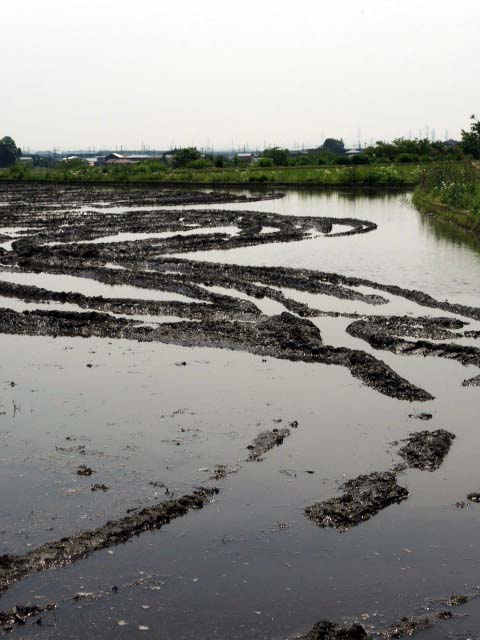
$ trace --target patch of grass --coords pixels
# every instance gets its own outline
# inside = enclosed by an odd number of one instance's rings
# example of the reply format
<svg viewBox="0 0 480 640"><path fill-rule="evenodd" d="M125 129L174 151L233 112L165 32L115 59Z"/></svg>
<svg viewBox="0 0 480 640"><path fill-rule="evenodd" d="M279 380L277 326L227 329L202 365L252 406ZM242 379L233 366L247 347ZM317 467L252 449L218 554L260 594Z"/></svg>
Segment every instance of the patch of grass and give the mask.
<svg viewBox="0 0 480 640"><path fill-rule="evenodd" d="M239 184L247 186L254 184L304 185L318 186L357 185L373 186L392 185L406 186L418 184L423 170L421 164L395 164L347 166L338 165L321 166L262 167L256 166L228 168L178 169L147 166L141 163L133 166L87 167L70 167L60 166L47 169L15 165L0 172L0 179L65 182L128 182L189 183L201 185L222 184Z"/></svg>
<svg viewBox="0 0 480 640"><path fill-rule="evenodd" d="M433 213L440 220L472 233L476 236L480 236L480 167L470 160L460 164L433 165L423 171L419 184L414 194L413 202L419 210L425 213Z"/></svg>
<svg viewBox="0 0 480 640"><path fill-rule="evenodd" d="M417 190L419 194L435 203L444 205L451 209L471 213L480 218L480 168L470 160L463 163L447 164L435 164L423 170Z"/></svg>

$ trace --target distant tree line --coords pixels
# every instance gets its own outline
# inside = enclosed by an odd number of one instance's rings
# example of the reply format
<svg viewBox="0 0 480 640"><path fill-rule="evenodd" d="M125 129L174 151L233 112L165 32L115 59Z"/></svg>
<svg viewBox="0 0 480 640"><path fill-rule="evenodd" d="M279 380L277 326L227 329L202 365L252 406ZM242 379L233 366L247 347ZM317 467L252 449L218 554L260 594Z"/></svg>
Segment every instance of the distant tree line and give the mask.
<svg viewBox="0 0 480 640"><path fill-rule="evenodd" d="M352 154L348 154L342 139L328 138L317 148L293 152L285 148L273 147L264 150L256 161L255 166L262 167L308 166L323 165L356 165L402 163L420 163L436 161L460 160L466 157L480 158L480 122L473 115L470 131L462 131L462 141L432 141L428 139L410 139L398 138L389 143L379 141ZM203 155L195 148L187 148L174 151L173 166L177 168L226 168L243 164L238 157L229 158L219 155Z"/></svg>
<svg viewBox="0 0 480 640"><path fill-rule="evenodd" d="M353 165L399 163L414 163L444 160L459 160L463 157L464 153L461 143L457 144L438 142L432 142L426 139L422 140L413 140L397 139L390 143L379 141L375 144L348 155L342 140L328 139L320 148L292 153L285 149L274 148L265 150L259 162L260 166L267 166L336 165Z"/></svg>
<svg viewBox="0 0 480 640"><path fill-rule="evenodd" d="M420 163L436 161L459 160L469 157L480 160L480 121L473 115L469 131L463 130L461 141L434 142L427 139L410 139L398 138L389 143L380 141L354 153L348 153L342 139L328 138L317 148L293 152L285 148L273 147L264 150L255 160L255 167L273 167L331 165L358 165L404 163ZM121 168L122 176L126 170L139 173L161 171L171 167L175 169L194 169L225 168L245 166L246 160L236 155L231 157L215 154L202 154L195 146L173 150L161 160L147 160L127 168ZM12 167L20 159L22 152L11 137L6 136L0 140L0 168ZM32 163L34 167L50 168L59 164L59 159L40 156L32 156ZM80 159L60 162L64 169L82 169L84 162ZM111 171L110 167L102 167L101 171ZM120 168L114 167L119 172Z"/></svg>

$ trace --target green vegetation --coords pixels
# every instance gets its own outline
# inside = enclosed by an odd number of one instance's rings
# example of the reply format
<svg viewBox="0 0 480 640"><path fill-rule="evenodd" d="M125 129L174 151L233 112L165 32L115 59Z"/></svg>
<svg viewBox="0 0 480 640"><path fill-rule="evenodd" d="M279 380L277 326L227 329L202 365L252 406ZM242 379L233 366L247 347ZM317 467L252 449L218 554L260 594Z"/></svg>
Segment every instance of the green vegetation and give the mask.
<svg viewBox="0 0 480 640"><path fill-rule="evenodd" d="M480 159L480 121L475 119L474 114L471 117L472 122L471 124L470 131L466 131L462 130L462 141L461 145L464 153L476 159Z"/></svg>
<svg viewBox="0 0 480 640"><path fill-rule="evenodd" d="M480 122L472 116L472 122L469 131L462 131L462 139L460 146L465 155L464 163L439 163L431 165L423 171L418 186L414 195L414 202L421 210L437 214L439 218L480 234L480 163L476 161L480 156Z"/></svg>
<svg viewBox="0 0 480 640"><path fill-rule="evenodd" d="M261 167L259 163L245 167L209 168L168 168L163 163L149 161L131 165L112 165L97 167L91 167L78 160L59 163L55 168L32 167L17 164L0 172L0 179L65 182L140 182L214 184L240 184L245 186L259 184L301 185L322 186L349 185L413 185L418 183L423 168L419 164L403 165L333 166Z"/></svg>
<svg viewBox="0 0 480 640"><path fill-rule="evenodd" d="M438 203L455 208L476 211L476 189L466 177L465 161L467 157L480 158L480 122L473 120L469 131L462 131L462 142L433 142L427 139L416 140L397 139L389 143L379 142L358 152L347 154L343 140L328 137L319 148L300 151L291 151L277 147L265 149L261 155L254 158L254 154L242 154L231 157L203 154L195 147L177 149L158 158L139 162L110 161L103 165L91 166L80 158L61 161L57 158L34 156L27 162L18 162L21 152L10 137L5 137L0 142L0 179L64 182L132 182L252 185L257 184L330 186L348 185L411 186L421 183L419 192ZM427 163L431 170L422 171Z"/></svg>
<svg viewBox="0 0 480 640"><path fill-rule="evenodd" d="M345 152L345 148L343 140L339 140L332 138L327 138L324 142L321 148L322 152L330 153L336 155L343 155Z"/></svg>
<svg viewBox="0 0 480 640"><path fill-rule="evenodd" d="M467 160L463 163L455 164L441 164L433 165L424 170L414 196L414 203L422 212L435 214L438 220L443 221L480 236L480 168L475 162Z"/></svg>
<svg viewBox="0 0 480 640"><path fill-rule="evenodd" d="M259 161L262 166L302 166L335 165L351 166L395 163L395 164L436 162L441 161L460 161L464 156L464 151L461 144L449 142L433 142L427 139L417 140L397 139L390 143L379 141L375 144L353 154L347 156L343 141L331 138L327 138L321 147L300 152L290 152L286 149L275 147L264 151Z"/></svg>
<svg viewBox="0 0 480 640"><path fill-rule="evenodd" d="M436 164L425 170L422 174L418 190L423 193L429 195L433 201L457 210L470 211L480 217L480 172L477 166L472 162L467 161L459 164Z"/></svg>

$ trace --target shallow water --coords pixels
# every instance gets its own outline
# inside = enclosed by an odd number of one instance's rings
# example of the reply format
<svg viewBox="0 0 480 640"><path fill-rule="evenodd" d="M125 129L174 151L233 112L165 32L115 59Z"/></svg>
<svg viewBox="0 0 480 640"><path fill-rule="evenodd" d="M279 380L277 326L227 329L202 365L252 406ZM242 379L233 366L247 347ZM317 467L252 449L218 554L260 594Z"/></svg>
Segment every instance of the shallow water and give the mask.
<svg viewBox="0 0 480 640"><path fill-rule="evenodd" d="M366 219L376 223L379 227L375 232L341 237L324 237L294 243L274 244L222 251L197 252L181 255L192 259L234 263L316 269L371 279L384 283L419 289L438 297L457 303L478 305L480 300L480 261L478 252L456 240L456 232L437 226L429 216L422 216L412 207L410 194L364 195L332 192L326 193L289 191L283 199L255 203L255 210L302 216L325 216ZM227 206L233 210L252 209L252 204L234 203Z"/></svg>
<svg viewBox="0 0 480 640"><path fill-rule="evenodd" d="M102 283L89 279L75 276L44 273L20 272L10 272L0 271L0 280L7 282L18 284L32 285L50 290L50 291L79 293L90 296L100 296L104 298L128 298L142 300L155 300L159 301L172 300L186 302L195 302L196 300L177 293L158 290L148 290L128 285L111 285Z"/></svg>
<svg viewBox="0 0 480 640"><path fill-rule="evenodd" d="M141 240L146 239L168 239L176 236L209 235L214 233L230 236L238 235L240 229L237 227L217 226L219 227L209 227L202 229L189 229L185 231L150 233L119 233L114 235L102 237L91 240L80 241L78 244L98 244L111 243ZM48 243L53 246L61 243Z"/></svg>
<svg viewBox="0 0 480 640"><path fill-rule="evenodd" d="M0 336L1 364L0 442L1 550L15 553L124 514L128 508L164 499L164 490L148 483L161 480L175 495L208 482L215 464L224 463L238 470L219 483L221 491L214 503L167 526L63 569L34 575L16 584L2 596L2 608L29 601L59 601L56 620L45 617L45 625L22 627L18 637L59 638L161 637L167 640L282 638L309 628L319 619L356 619L368 612L368 623L379 624L422 611L429 601L476 590L479 580L478 529L480 525L480 506L454 507L467 493L480 490L478 421L480 389L461 387L461 381L479 371L448 360L381 353L345 333L349 318L314 318L325 343L373 352L403 376L436 396L433 401L412 404L385 397L357 381L345 368L284 361L217 349L201 349L113 340ZM284 199L248 204L228 204L227 208L313 216L354 217L374 221L379 228L371 233L180 255L191 259L254 265L290 266L336 272L421 290L451 302L480 306L480 254L453 239L412 208L409 195L370 196L289 191ZM387 469L399 461L392 444L415 430L443 427L458 435L442 467L434 473L409 470L398 478L410 491L409 500L381 511L376 517L344 534L315 526L302 514L305 506L336 495L339 482L362 473ZM179 299L175 294L43 274L4 274L0 278L91 295L141 297L145 299ZM449 315L373 289L389 301L379 305L283 290L286 294L322 310L379 314ZM296 419L300 425L280 447L269 452L262 463L246 462L248 445L259 431L285 425ZM459 632L463 638L480 627L462 622L427 638ZM256 303L265 314L276 313L280 303L237 294ZM83 462L95 470L94 478L80 478L74 471ZM408 417L421 410L435 415L427 424ZM79 591L98 594L98 600L72 601ZM107 493L89 491L92 480L110 486ZM479 614L471 602L472 621ZM210 286L217 293L236 293Z"/></svg>

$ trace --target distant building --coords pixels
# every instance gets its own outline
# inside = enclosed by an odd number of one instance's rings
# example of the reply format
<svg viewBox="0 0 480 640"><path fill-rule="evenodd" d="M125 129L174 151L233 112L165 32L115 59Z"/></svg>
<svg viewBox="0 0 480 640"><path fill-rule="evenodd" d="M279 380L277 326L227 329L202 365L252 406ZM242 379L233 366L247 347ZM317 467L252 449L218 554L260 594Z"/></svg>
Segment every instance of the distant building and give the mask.
<svg viewBox="0 0 480 640"><path fill-rule="evenodd" d="M129 158L119 158L121 159L116 159L106 160L105 164L110 166L111 165L134 165L141 161L137 160L133 160Z"/></svg>
<svg viewBox="0 0 480 640"><path fill-rule="evenodd" d="M111 153L105 157L104 164L109 165L130 165L137 164L140 160L140 159L122 155L117 153Z"/></svg>
<svg viewBox="0 0 480 640"><path fill-rule="evenodd" d="M97 157L96 164L97 166L104 165L133 165L142 162L150 160L160 160L163 158L161 156L157 156L142 154L136 154L124 155L114 152L105 156L101 156Z"/></svg>
<svg viewBox="0 0 480 640"><path fill-rule="evenodd" d="M85 158L77 156L78 155L72 155L70 156L61 158L62 163L63 162L78 161L86 164L87 162Z"/></svg>
<svg viewBox="0 0 480 640"><path fill-rule="evenodd" d="M240 163L245 164L252 164L255 159L255 153L245 152L243 153L237 153L236 157Z"/></svg>
<svg viewBox="0 0 480 640"><path fill-rule="evenodd" d="M124 155L114 152L113 152L104 157L104 161L106 162L108 161L124 159L125 157Z"/></svg>

